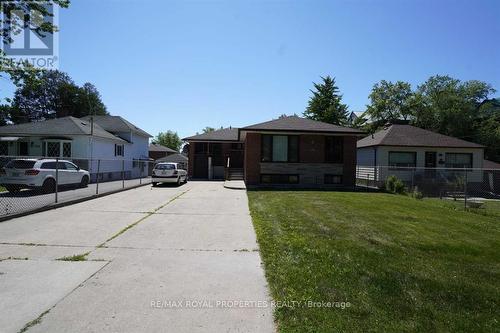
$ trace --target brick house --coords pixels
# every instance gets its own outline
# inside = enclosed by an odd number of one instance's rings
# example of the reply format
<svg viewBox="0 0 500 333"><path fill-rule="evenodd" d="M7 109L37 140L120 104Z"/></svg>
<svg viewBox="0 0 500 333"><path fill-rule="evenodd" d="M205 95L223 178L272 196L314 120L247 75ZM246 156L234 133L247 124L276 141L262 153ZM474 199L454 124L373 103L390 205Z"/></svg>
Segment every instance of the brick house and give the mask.
<svg viewBox="0 0 500 333"><path fill-rule="evenodd" d="M294 116L290 116L241 128L228 128L183 139L189 143L189 176L194 179L243 179L247 186L327 187L354 187L356 172L356 142L364 132L358 130Z"/></svg>

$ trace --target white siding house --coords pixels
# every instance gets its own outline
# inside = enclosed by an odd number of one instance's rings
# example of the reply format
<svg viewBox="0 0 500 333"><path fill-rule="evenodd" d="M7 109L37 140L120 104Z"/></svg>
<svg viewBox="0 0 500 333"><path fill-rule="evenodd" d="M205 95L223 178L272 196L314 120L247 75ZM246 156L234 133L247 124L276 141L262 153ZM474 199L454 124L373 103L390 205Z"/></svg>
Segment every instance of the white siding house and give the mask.
<svg viewBox="0 0 500 333"><path fill-rule="evenodd" d="M468 169L468 182L483 182L483 172L477 169L483 169L484 151L484 146L470 142L436 133L408 125L390 125L379 131L358 141L357 146L357 171L364 179L368 178L375 181L383 181L390 175L394 175L405 181L410 181L417 170L425 168L434 169L438 173L442 170L449 172L453 169L458 171Z"/></svg>
<svg viewBox="0 0 500 333"><path fill-rule="evenodd" d="M140 161L148 160L148 146L150 135L122 118L115 116L97 116L93 120L88 117L80 119L72 117L66 117L38 122L4 126L0 126L0 157L4 160L14 157L57 157L72 160L81 167L90 171L93 181L98 173L101 180L109 180L121 177L123 170L127 178L139 176L144 173L144 165Z"/></svg>

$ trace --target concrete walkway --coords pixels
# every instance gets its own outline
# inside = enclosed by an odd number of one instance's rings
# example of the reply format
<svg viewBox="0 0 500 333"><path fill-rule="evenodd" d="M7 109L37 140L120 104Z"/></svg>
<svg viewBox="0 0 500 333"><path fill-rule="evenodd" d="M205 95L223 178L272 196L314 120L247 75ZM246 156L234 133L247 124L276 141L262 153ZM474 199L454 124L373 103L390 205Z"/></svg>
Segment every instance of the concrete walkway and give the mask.
<svg viewBox="0 0 500 333"><path fill-rule="evenodd" d="M268 305L270 300L248 208L246 192L224 189L222 182L190 182L180 187L143 187L75 205L7 221L0 224L0 325L2 332L17 332L23 329L34 332L274 332L272 310ZM87 261L63 261L55 259L87 253Z"/></svg>

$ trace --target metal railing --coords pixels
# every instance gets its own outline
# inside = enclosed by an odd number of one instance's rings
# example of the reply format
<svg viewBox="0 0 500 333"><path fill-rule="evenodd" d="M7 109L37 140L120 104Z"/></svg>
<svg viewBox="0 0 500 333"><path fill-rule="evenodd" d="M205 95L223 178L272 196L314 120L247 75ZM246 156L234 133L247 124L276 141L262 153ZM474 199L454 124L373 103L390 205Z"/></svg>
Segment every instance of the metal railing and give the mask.
<svg viewBox="0 0 500 333"><path fill-rule="evenodd" d="M420 196L425 197L433 197L443 199L449 199L457 201L463 201L465 207L471 207L480 206L483 201L500 201L500 169L456 168L434 168L412 167L374 166L368 166L358 165L356 171L356 186L364 188L382 189L386 187L388 179L392 180L396 179L404 184L404 191L408 193L415 193Z"/></svg>
<svg viewBox="0 0 500 333"><path fill-rule="evenodd" d="M46 158L18 156L0 156L0 219L13 215L32 211L56 204L87 198L144 185L151 182L151 174L155 161L136 159L131 160L125 159L95 159L73 158ZM31 160L31 162L19 166L23 168L9 168L14 165L8 163L14 160ZM70 169L72 164L78 168ZM64 164L69 161L71 165Z"/></svg>

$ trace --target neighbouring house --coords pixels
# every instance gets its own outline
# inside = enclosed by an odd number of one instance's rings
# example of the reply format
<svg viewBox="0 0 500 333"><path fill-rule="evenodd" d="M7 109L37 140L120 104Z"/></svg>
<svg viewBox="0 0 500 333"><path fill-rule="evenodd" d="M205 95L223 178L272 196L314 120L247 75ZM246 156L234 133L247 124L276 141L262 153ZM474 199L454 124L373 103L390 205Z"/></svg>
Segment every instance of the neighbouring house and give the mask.
<svg viewBox="0 0 500 333"><path fill-rule="evenodd" d="M168 147L155 143L150 143L149 146L149 157L154 160L160 159L166 157L170 155L177 154L178 152Z"/></svg>
<svg viewBox="0 0 500 333"><path fill-rule="evenodd" d="M386 126L381 130L358 141L357 146L357 166L358 179L373 180L376 184L381 185L389 175L394 175L406 182L419 182L426 186L432 187L439 183L448 182L462 174L465 169L469 170L467 177L468 182L482 183L482 172L476 170L483 168L484 146L409 125L403 124L393 124Z"/></svg>
<svg viewBox="0 0 500 333"><path fill-rule="evenodd" d="M225 128L185 138L183 140L189 142L188 157L189 162L188 169L188 176L193 179L223 179L228 177L229 169L233 176L239 175L243 176L244 148L244 143L239 140L238 132L238 128Z"/></svg>
<svg viewBox="0 0 500 333"><path fill-rule="evenodd" d="M190 145L189 154L189 174L190 178L215 179L243 179L247 186L331 187L355 187L356 153L356 141L364 133L359 130L298 117L290 116L241 128L227 128L186 138Z"/></svg>
<svg viewBox="0 0 500 333"><path fill-rule="evenodd" d="M155 163L167 162L178 163L180 168L186 170L188 169L188 157L182 154L178 153L166 156L156 160Z"/></svg>
<svg viewBox="0 0 500 333"><path fill-rule="evenodd" d="M483 162L484 174L484 182L487 182L488 186L488 187L492 192L496 194L500 194L500 163L497 163L493 161L488 160L484 160Z"/></svg>
<svg viewBox="0 0 500 333"><path fill-rule="evenodd" d="M96 116L92 119L88 117L80 118L67 117L14 125L0 126L0 155L5 160L10 157L57 157L72 160L81 167L90 171L93 181L98 173L101 180L117 179L123 176L130 178L137 177L144 173L144 161L148 160L148 147L150 135L119 116Z"/></svg>

